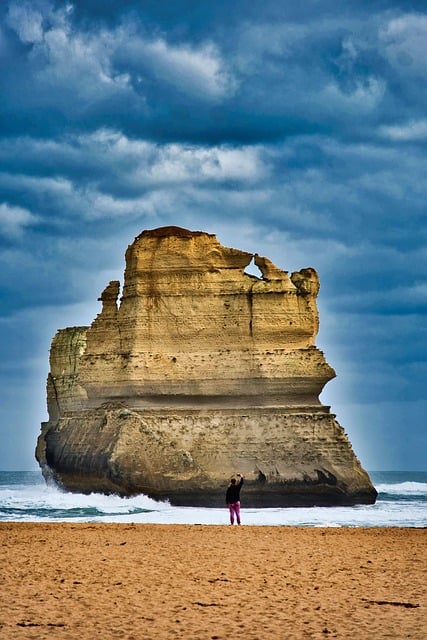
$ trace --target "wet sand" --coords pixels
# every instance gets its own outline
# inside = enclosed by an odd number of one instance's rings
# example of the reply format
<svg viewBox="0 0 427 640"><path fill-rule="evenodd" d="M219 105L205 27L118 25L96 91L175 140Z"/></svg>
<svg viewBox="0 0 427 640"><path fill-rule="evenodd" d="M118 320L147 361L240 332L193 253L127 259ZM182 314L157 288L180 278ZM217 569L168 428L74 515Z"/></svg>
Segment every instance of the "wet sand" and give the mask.
<svg viewBox="0 0 427 640"><path fill-rule="evenodd" d="M0 582L0 638L7 640L34 639L68 640L119 639L133 640L181 638L196 640L346 638L355 640L393 638L409 638L423 640L427 637L427 530L395 528L314 528L235 526L96 524L0 523L1 557Z"/></svg>

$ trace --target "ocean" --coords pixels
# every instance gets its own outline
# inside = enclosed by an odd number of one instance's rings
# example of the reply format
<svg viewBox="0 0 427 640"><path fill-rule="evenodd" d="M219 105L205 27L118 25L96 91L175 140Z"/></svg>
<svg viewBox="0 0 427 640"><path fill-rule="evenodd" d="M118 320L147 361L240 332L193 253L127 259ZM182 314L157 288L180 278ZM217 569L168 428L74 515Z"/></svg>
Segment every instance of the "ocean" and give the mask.
<svg viewBox="0 0 427 640"><path fill-rule="evenodd" d="M155 523L166 524L228 524L228 513L227 509L209 508L175 507L166 502L157 502L143 495L128 498L94 493L87 495L66 492L54 486L48 486L38 471L0 471L0 521L53 522ZM351 527L427 527L427 472L411 472L389 471L385 472L370 472L371 479L379 494L375 505L363 505L351 507L329 507L244 509L244 492L242 492L242 525L302 526Z"/></svg>

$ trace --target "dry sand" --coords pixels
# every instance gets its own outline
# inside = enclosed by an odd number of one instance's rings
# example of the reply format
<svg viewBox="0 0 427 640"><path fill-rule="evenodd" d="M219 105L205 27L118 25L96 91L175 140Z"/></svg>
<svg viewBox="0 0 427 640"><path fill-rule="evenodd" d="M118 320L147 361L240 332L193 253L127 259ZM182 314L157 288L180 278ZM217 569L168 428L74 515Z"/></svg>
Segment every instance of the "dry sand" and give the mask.
<svg viewBox="0 0 427 640"><path fill-rule="evenodd" d="M426 600L426 530L395 528L298 528L284 527L168 525L1 523L0 638L8 640L32 639L127 640L178 638L192 639L262 639L347 638L355 639L409 638L423 640L427 639Z"/></svg>

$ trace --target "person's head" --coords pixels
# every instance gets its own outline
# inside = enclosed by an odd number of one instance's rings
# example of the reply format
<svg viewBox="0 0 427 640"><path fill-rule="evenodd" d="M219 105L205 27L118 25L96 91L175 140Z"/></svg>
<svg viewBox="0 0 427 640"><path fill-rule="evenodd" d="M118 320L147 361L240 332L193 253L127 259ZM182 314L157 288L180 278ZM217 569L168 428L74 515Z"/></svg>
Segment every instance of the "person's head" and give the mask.
<svg viewBox="0 0 427 640"><path fill-rule="evenodd" d="M236 478L234 477L232 477L230 481L231 486L232 485L235 485L236 483Z"/></svg>

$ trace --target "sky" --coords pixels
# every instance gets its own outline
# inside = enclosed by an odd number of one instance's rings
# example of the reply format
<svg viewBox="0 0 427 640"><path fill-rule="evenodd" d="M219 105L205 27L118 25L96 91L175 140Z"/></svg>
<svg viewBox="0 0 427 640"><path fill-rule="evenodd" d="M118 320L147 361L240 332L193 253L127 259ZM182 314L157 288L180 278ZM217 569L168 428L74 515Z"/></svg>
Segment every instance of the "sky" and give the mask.
<svg viewBox="0 0 427 640"><path fill-rule="evenodd" d="M0 469L36 469L34 450L41 422L47 419L45 391L50 343L58 328L90 324L100 310L99 295L111 279L123 280L125 249L141 231L169 224L216 234L221 244L264 255L288 272L314 266L320 276L320 330L316 343L338 375L320 395L344 427L363 466L369 470L426 470L427 308L427 15L425 1L249 0L143 0L2 0L0 12Z"/></svg>

